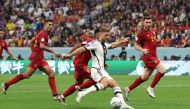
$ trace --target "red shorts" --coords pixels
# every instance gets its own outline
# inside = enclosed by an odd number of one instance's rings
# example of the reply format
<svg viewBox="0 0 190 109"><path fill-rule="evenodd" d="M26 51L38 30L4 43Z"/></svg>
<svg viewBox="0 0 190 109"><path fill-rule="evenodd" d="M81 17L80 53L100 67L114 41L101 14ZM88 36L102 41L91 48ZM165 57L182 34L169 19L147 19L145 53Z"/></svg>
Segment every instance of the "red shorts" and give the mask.
<svg viewBox="0 0 190 109"><path fill-rule="evenodd" d="M143 56L142 59L144 62L144 66L145 68L156 69L157 66L160 62L158 58L157 57L149 56Z"/></svg>
<svg viewBox="0 0 190 109"><path fill-rule="evenodd" d="M41 68L48 65L48 63L43 59L41 60L30 60L30 62L28 66L29 67L33 68L34 69Z"/></svg>
<svg viewBox="0 0 190 109"><path fill-rule="evenodd" d="M74 78L79 81L85 81L83 80L91 78L91 73L87 72L85 68L85 67L75 67ZM87 68L88 67L86 67L86 68Z"/></svg>

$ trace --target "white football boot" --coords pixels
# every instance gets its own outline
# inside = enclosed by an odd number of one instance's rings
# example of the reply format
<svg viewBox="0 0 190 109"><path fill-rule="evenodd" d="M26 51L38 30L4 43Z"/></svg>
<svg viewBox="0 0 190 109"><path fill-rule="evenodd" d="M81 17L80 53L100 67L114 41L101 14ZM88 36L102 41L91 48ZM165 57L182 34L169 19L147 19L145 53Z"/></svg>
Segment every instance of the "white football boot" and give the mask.
<svg viewBox="0 0 190 109"><path fill-rule="evenodd" d="M154 98L155 100L156 97L154 93L154 88L148 87L146 90L150 97Z"/></svg>

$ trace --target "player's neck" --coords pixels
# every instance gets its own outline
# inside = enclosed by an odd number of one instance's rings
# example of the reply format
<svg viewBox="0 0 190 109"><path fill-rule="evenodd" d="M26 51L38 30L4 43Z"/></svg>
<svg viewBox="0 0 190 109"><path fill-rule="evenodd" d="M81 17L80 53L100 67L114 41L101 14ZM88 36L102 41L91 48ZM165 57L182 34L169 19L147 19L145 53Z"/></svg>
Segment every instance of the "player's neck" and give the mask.
<svg viewBox="0 0 190 109"><path fill-rule="evenodd" d="M104 42L100 37L96 39L102 43L103 42Z"/></svg>
<svg viewBox="0 0 190 109"><path fill-rule="evenodd" d="M44 27L43 31L48 34L48 30L45 28Z"/></svg>
<svg viewBox="0 0 190 109"><path fill-rule="evenodd" d="M143 30L149 32L151 31L151 28L149 28L143 27Z"/></svg>

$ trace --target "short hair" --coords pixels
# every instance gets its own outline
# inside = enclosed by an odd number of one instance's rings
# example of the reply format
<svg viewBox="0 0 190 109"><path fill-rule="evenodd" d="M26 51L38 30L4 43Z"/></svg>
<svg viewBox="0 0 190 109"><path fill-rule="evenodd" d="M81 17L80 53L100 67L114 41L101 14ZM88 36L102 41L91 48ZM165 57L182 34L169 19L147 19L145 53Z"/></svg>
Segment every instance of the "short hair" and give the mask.
<svg viewBox="0 0 190 109"><path fill-rule="evenodd" d="M110 28L109 28L105 26L101 27L100 26L99 32L110 32Z"/></svg>
<svg viewBox="0 0 190 109"><path fill-rule="evenodd" d="M152 18L150 13L147 11L145 12L144 13L144 18L143 16L144 21L146 19L151 19Z"/></svg>
<svg viewBox="0 0 190 109"><path fill-rule="evenodd" d="M45 23L52 22L54 21L48 19L48 20L45 21Z"/></svg>

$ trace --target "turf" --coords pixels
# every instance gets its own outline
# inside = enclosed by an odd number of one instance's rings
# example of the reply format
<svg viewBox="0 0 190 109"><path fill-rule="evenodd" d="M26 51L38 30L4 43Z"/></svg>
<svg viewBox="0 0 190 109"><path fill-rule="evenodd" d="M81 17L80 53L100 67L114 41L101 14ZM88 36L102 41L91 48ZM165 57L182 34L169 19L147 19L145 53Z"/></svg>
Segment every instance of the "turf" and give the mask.
<svg viewBox="0 0 190 109"><path fill-rule="evenodd" d="M25 80L18 83L10 87L6 96L1 91L0 96L0 109L111 109L109 104L109 100L113 97L113 93L111 89L107 89L107 90L89 94L89 95L84 98L80 104L77 104L75 101L76 93L73 94L66 99L67 106L63 106L57 102L52 101L50 89L48 85L47 75L40 75L34 74L29 80ZM127 104L129 104L137 109L190 109L190 82L190 78L187 76L181 76L179 77L164 77L160 82L155 89L155 91L157 98L155 99L150 98L146 93L145 89L150 83L152 79L151 78L133 91L130 95L130 99ZM58 90L61 93L74 82L73 75L61 75L56 78ZM136 76L118 75L113 75L114 79L117 80L122 88L128 85L135 80ZM4 82L15 75L6 75L0 75L0 83Z"/></svg>

